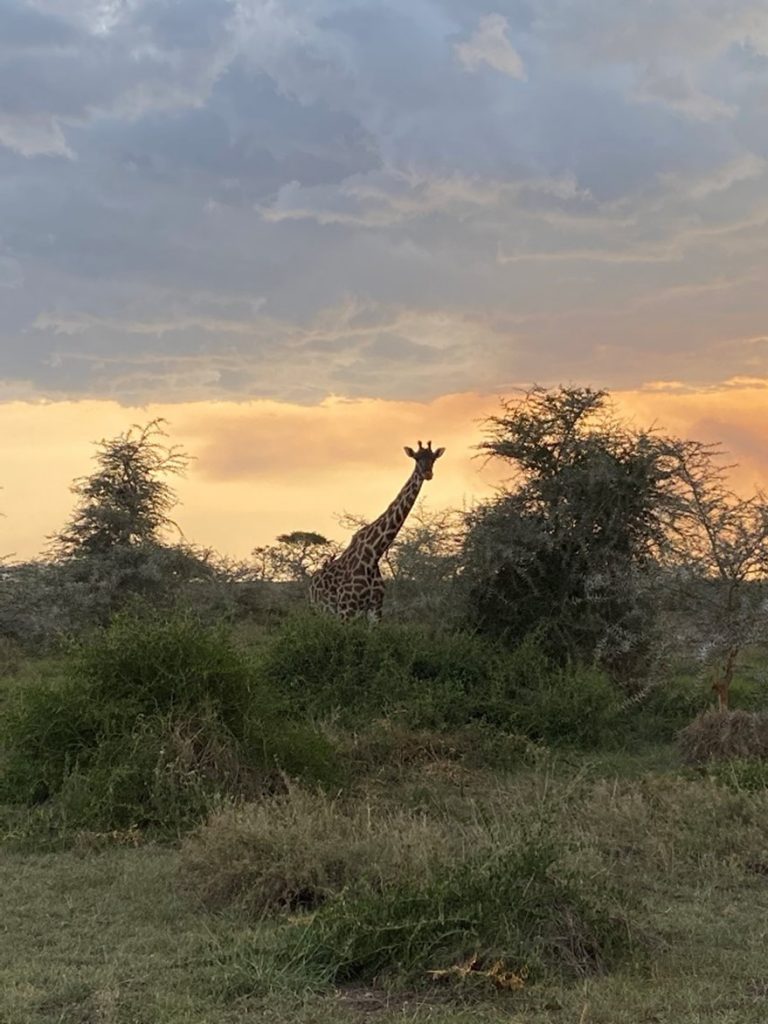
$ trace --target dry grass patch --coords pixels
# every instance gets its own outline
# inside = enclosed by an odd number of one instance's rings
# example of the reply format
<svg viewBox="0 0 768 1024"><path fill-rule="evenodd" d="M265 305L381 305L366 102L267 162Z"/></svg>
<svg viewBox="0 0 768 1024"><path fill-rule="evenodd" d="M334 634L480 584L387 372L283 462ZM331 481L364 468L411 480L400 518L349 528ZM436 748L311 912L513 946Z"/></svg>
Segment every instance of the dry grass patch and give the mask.
<svg viewBox="0 0 768 1024"><path fill-rule="evenodd" d="M641 1024L763 1024L768 1018L765 947L768 794L733 791L702 776L664 772L606 774L595 760L509 774L482 773L473 785L450 785L421 771L418 797L414 779L379 790L378 799L332 800L301 790L213 817L231 827L255 815L264 841L260 871L270 855L285 870L285 857L312 862L316 841L329 863L351 837L358 860L334 878L348 879L309 912L257 911L208 914L177 890L178 871L196 894L238 856L250 866L249 846L221 845L195 880L187 874L194 838L179 849L129 845L40 856L0 850L0 872L8 883L0 894L0 915L13 942L0 943L0 1020L21 1024L348 1024L369 1020L381 1024L576 1024ZM525 982L520 990L498 992L498 973ZM214 882L209 906L229 903L226 885ZM381 983L398 981L396 962L412 968L404 987L390 989ZM418 848L401 860L400 838L418 836ZM651 947L638 965L635 937ZM328 987L328 978L351 979L343 989ZM376 840L362 844L367 829Z"/></svg>
<svg viewBox="0 0 768 1024"><path fill-rule="evenodd" d="M718 878L724 867L738 869L750 861L766 857L768 850L765 822L768 818L768 792L752 793L729 790L711 779L686 779L672 776L623 781L597 780L573 803L570 827L572 846L581 857L596 853L600 864L609 865L612 876L629 888L637 887L640 878L644 888L652 878L663 885L672 880L688 879L694 871L700 880Z"/></svg>
<svg viewBox="0 0 768 1024"><path fill-rule="evenodd" d="M550 755L549 749L519 734L506 732L481 722L475 722L461 728L448 731L414 728L396 718L376 720L366 727L354 731L342 730L333 722L323 722L323 733L337 751L349 777L366 787L377 785L388 790L394 785L400 788L407 780L425 775L444 777L449 781L468 780L480 770L517 772L524 768L545 764Z"/></svg>
<svg viewBox="0 0 768 1024"><path fill-rule="evenodd" d="M685 763L695 765L714 760L724 760L732 758L768 758L768 712L749 712L741 710L727 711L709 711L699 716L679 734L679 745Z"/></svg>
<svg viewBox="0 0 768 1024"><path fill-rule="evenodd" d="M504 988L523 989L528 979L556 975L573 977L602 973L635 958L645 944L646 936L632 924L623 896L604 877L598 878L569 867L557 839L541 830L519 833L512 842L466 854L463 858L435 863L426 878L400 876L377 888L363 883L351 886L332 898L304 923L292 923L278 954L329 983L407 983L419 985L451 982L489 990L505 979Z"/></svg>
<svg viewBox="0 0 768 1024"><path fill-rule="evenodd" d="M212 815L205 824L182 843L180 875L183 887L212 909L233 905L256 917L274 910L312 909L320 905L331 895L364 878L369 885L382 886L396 876L424 877L437 852L462 845L445 825L418 813L388 809L363 801L344 801L288 783L286 792L258 802L228 808Z"/></svg>
<svg viewBox="0 0 768 1024"><path fill-rule="evenodd" d="M245 962L236 972L256 986L275 985L275 974L307 978L320 985L389 979L427 984L431 976L494 986L499 978L554 971L577 975L599 972L633 955L645 942L643 930L631 924L625 900L593 857L584 871L571 847L570 833L550 821L547 804L530 787L483 802L466 796L459 813L433 807L431 811L399 809L379 798L337 800L290 785L286 794L216 814L182 845L182 885L210 908L235 907L261 919L281 914L286 926L272 953L263 947L244 952ZM479 968L463 975L452 968L470 960Z"/></svg>
<svg viewBox="0 0 768 1024"><path fill-rule="evenodd" d="M494 858L518 847L523 836L538 836L543 846L555 838L558 864L594 878L612 882L641 899L649 876L665 881L689 877L694 870L700 878L716 878L724 866L738 870L751 863L768 862L768 790L752 791L729 788L712 779L661 775L635 779L596 779L583 774L567 778L539 770L495 780L485 774L482 788L431 773L423 766L417 788L410 779L385 794L376 786L376 795L335 798L288 783L286 791L260 802L230 807L216 813L182 844L180 877L184 889L209 908L239 907L252 918L280 911L316 909L338 894L362 885L376 893L396 884L423 886L469 857Z"/></svg>

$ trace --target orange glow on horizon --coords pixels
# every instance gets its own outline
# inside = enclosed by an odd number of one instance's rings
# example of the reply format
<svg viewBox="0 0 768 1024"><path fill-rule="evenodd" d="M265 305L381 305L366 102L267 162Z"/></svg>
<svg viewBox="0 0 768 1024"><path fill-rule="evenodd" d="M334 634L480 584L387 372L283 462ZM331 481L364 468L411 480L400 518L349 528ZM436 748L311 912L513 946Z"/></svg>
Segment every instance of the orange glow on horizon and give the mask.
<svg viewBox="0 0 768 1024"><path fill-rule="evenodd" d="M429 439L448 450L423 494L430 507L460 506L488 496L500 473L474 457L473 447L482 437L481 421L498 410L498 396L467 393L442 396L430 402L331 399L312 407L270 401L189 403L128 408L111 401L0 403L0 507L1 553L16 559L35 557L45 548L46 537L64 525L74 502L68 488L74 478L89 474L94 440L112 437L132 425L160 417L167 419L170 439L195 457L186 478L175 482L182 503L176 518L189 541L241 558L282 532L304 528L343 538L336 516L346 511L372 518L392 499L411 469L401 446ZM662 431L706 441L721 441L739 467L733 474L734 487L745 492L768 483L766 388L763 381L736 381L698 392L666 384L613 394L619 413L641 426L657 425Z"/></svg>

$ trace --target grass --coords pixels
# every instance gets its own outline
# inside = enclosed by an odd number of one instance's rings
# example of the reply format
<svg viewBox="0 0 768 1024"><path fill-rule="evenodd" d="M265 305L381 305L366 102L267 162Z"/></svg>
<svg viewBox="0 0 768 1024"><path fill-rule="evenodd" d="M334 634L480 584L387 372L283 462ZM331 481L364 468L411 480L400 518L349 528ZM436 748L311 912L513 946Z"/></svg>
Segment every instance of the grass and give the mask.
<svg viewBox="0 0 768 1024"><path fill-rule="evenodd" d="M768 757L768 712L750 712L742 710L710 710L699 716L681 731L679 738L682 755L688 764L703 764L709 761L726 760L734 758L764 760Z"/></svg>
<svg viewBox="0 0 768 1024"><path fill-rule="evenodd" d="M18 1024L242 1024L248 1022L314 1024L405 1024L510 1024L762 1024L768 1017L768 986L765 969L768 849L764 834L766 793L734 791L713 781L664 768L674 754L660 749L655 757L626 758L618 773L616 754L606 763L594 758L503 773L470 772L458 782L445 774L423 777L419 763L388 795L393 814L408 822L429 797L432 831L449 815L466 837L483 817L485 831L501 838L527 815L540 817L544 806L561 829L571 852L571 866L585 876L609 869L611 883L639 902L633 925L652 938L643 960L625 959L608 972L574 976L556 972L530 978L521 990L501 993L480 976L464 987L421 980L391 990L360 978L350 985L325 987L299 965L274 958L297 919L295 908L271 919L217 893L214 913L188 881L188 850L140 844L130 832L106 838L85 834L72 850L47 854L24 854L0 846L0 1021ZM298 815L288 816L279 842L297 842ZM329 835L328 805L314 814ZM256 831L267 832L269 814L265 811ZM217 857L212 854L208 869L217 872ZM457 966L449 957L438 966ZM399 828L393 816L388 831Z"/></svg>
<svg viewBox="0 0 768 1024"><path fill-rule="evenodd" d="M55 1021L70 1024L138 1021L157 1024L205 1019L213 1021L228 1019L216 998L215 961L210 957L211 944L222 927L215 919L205 918L177 897L174 887L176 855L173 850L148 847L139 849L118 849L85 855L72 852L38 855L2 852L2 926L6 940L0 944L0 1020L20 1024Z"/></svg>
<svg viewBox="0 0 768 1024"><path fill-rule="evenodd" d="M648 699L634 723L587 721L602 699L604 680L594 675L555 676L530 649L504 664L493 650L459 637L447 653L412 632L350 633L329 661L321 656L327 636L299 620L247 650L185 621L150 635L127 625L71 658L22 665L15 678L0 681L2 708L16 752L35 754L15 768L31 795L58 792L39 806L0 807L0 1024L406 1024L762 1024L767 1019L768 779L765 763L745 758L685 767L673 734L699 710L699 696L676 684ZM226 777L231 750L259 769L256 788L217 784L211 803L206 781ZM272 695L262 668L280 649L286 674ZM186 815L163 833L138 825L135 807L167 824L170 812ZM365 668L363 712L350 715L358 664ZM109 798L108 813L92 813L96 783ZM42 844L48 807L54 844ZM204 782L199 809L189 785ZM268 759L273 786L259 783ZM145 777L155 788L135 802ZM310 680L318 664L327 675Z"/></svg>
<svg viewBox="0 0 768 1024"><path fill-rule="evenodd" d="M444 822L434 821L419 813L391 809L359 799L342 801L289 784L287 791L256 803L226 808L212 815L204 826L186 839L182 847L183 880L190 891L211 910L233 905L255 920L265 913L317 908L336 893L361 881L378 888L402 876L422 880L427 876L430 859L438 848L445 848L452 837Z"/></svg>
<svg viewBox="0 0 768 1024"><path fill-rule="evenodd" d="M563 669L548 659L531 638L512 652L483 637L465 632L441 632L415 625L383 623L372 632L364 621L347 623L309 615L297 615L288 620L262 645L259 655L259 676L264 684L286 696L289 707L312 717L331 717L352 730L380 717L398 720L412 728L448 731L464 728L470 723L482 723L508 732L526 734L531 740L590 748L608 741L615 732L615 717L619 703L615 688L603 674L575 665Z"/></svg>

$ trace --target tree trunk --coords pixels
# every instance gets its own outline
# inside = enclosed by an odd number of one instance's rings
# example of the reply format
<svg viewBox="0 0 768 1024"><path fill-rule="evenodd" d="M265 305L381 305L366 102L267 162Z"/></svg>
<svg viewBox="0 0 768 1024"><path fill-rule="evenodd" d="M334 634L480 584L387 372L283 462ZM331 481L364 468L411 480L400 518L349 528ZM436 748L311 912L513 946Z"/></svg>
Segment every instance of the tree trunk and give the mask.
<svg viewBox="0 0 768 1024"><path fill-rule="evenodd" d="M716 678L712 685L713 691L717 694L718 706L718 710L723 711L728 710L729 704L729 693L735 670L735 663L738 653L738 649L732 648L727 654L723 664L722 672L718 673Z"/></svg>

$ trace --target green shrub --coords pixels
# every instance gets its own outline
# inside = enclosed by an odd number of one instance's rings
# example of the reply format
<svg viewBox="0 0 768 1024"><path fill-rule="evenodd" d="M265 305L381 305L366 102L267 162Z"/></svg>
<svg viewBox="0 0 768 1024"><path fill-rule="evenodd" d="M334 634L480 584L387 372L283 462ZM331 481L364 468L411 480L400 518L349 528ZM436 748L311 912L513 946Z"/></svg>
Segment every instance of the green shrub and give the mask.
<svg viewBox="0 0 768 1024"><path fill-rule="evenodd" d="M436 728L462 723L472 716L475 694L488 692L488 681L498 670L500 651L492 644L467 634L439 634L417 627L383 623L374 630L364 621L347 623L321 616L299 616L290 620L265 643L261 653L262 677L289 697L292 706L312 715L336 714L342 723L353 724L374 715L399 716L410 724Z"/></svg>
<svg viewBox="0 0 768 1024"><path fill-rule="evenodd" d="M549 661L530 640L511 653L508 668L511 684L505 697L511 705L508 711L510 725L533 740L592 748L615 738L616 717L619 705L617 690L605 674L594 669L571 666L560 667Z"/></svg>
<svg viewBox="0 0 768 1024"><path fill-rule="evenodd" d="M184 830L202 819L220 794L237 790L243 783L238 759L230 737L223 734L220 724L214 720L191 723L156 715L146 719L138 719L133 730L127 735L104 737L84 766L77 765L65 778L57 796L55 810L61 827L97 830L157 829L170 832Z"/></svg>
<svg viewBox="0 0 768 1024"><path fill-rule="evenodd" d="M2 732L2 756L0 778L0 801L31 804L41 802L60 789L66 776L83 757L94 749L103 730L100 706L93 700L88 688L64 676L29 678L8 692L0 725Z"/></svg>
<svg viewBox="0 0 768 1024"><path fill-rule="evenodd" d="M282 772L326 785L338 783L339 769L332 743L310 724L291 721L280 698L256 685L251 663L222 626L205 626L193 616L183 613L160 619L127 614L73 647L59 677L26 681L11 692L0 728L3 752L0 768L0 797L8 802L32 804L55 798L53 817L63 827L118 829L135 825L174 832L199 820L224 796L245 796L273 787Z"/></svg>
<svg viewBox="0 0 768 1024"><path fill-rule="evenodd" d="M655 686L635 703L627 703L620 712L621 729L628 737L648 743L673 742L680 730L689 724L695 717L709 708L712 702L712 693L700 679L682 674L671 674L668 679Z"/></svg>
<svg viewBox="0 0 768 1024"><path fill-rule="evenodd" d="M118 708L121 715L132 716L159 713L183 713L215 704L216 713L234 734L238 734L253 697L254 681L252 667L245 653L234 644L229 628L222 624L206 625L194 614L182 612L158 618L156 612L144 615L133 612L116 616L108 628L92 634L72 648L69 675L90 691L91 698L103 705ZM266 694L260 693L260 700L268 699Z"/></svg>
<svg viewBox="0 0 768 1024"><path fill-rule="evenodd" d="M594 885L557 864L561 852L554 842L539 833L520 837L514 845L481 853L454 864L443 863L426 882L404 879L382 887L352 886L322 906L306 925L296 925L286 939L285 955L290 962L301 962L309 972L320 973L333 983L368 982L392 975L407 979L424 978L429 971L450 969L472 958L488 966L499 961L508 972L536 975L549 970L579 975L607 969L632 950L626 915L608 888Z"/></svg>
<svg viewBox="0 0 768 1024"><path fill-rule="evenodd" d="M280 775L330 789L338 789L346 780L346 772L336 744L311 721L290 719L286 714L278 716L266 710L258 699L252 706L243 726L244 736L241 746L244 761L257 767L267 776Z"/></svg>
<svg viewBox="0 0 768 1024"><path fill-rule="evenodd" d="M319 616L304 616L291 619L262 645L259 670L265 685L285 693L293 707L313 716L334 716L341 726L355 727L374 718L390 718L411 729L458 730L472 723L487 723L510 733L522 733L537 741L592 745L605 739L617 707L616 695L606 677L596 672L554 665L531 640L510 653L489 639L468 633L441 633L414 626L384 623L372 630L366 622L345 623Z"/></svg>

